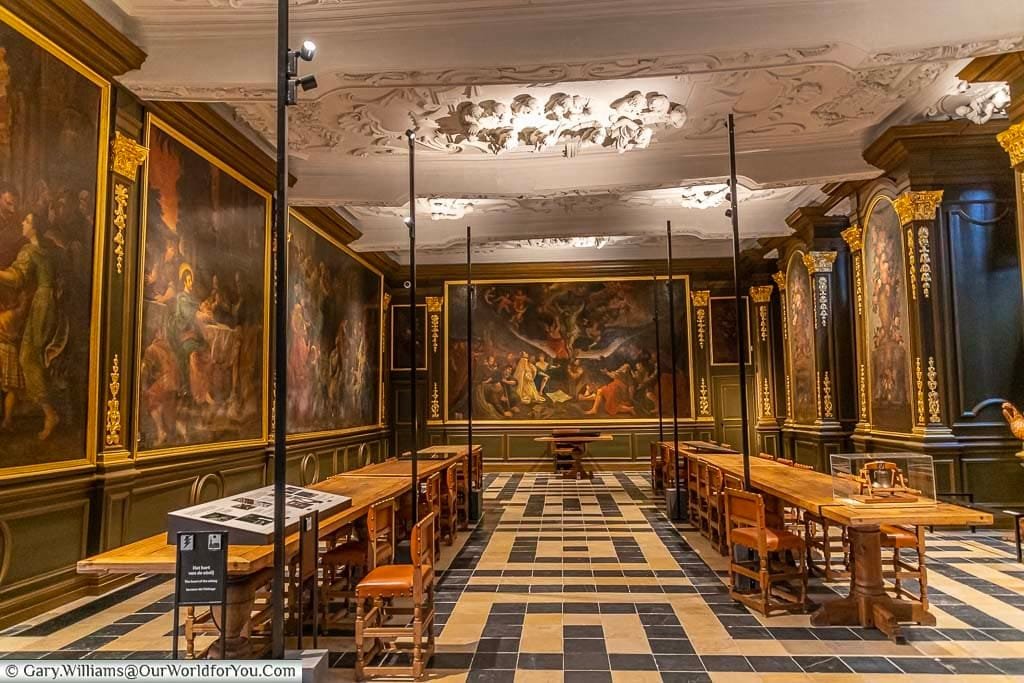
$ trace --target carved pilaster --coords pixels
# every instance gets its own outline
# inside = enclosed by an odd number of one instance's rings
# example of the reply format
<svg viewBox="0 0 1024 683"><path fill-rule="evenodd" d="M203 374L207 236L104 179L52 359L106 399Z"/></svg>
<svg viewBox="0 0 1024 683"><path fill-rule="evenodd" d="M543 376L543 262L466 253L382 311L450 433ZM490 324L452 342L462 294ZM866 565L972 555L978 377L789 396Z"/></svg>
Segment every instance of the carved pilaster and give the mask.
<svg viewBox="0 0 1024 683"><path fill-rule="evenodd" d="M780 271L773 274L772 278L779 292L781 330L783 351L781 355L783 364L782 371L784 378L784 402L782 406L776 403L776 411L777 417L791 418L793 412L791 390L790 370L788 355L785 351L789 333L789 327L786 299L786 274Z"/></svg>
<svg viewBox="0 0 1024 683"><path fill-rule="evenodd" d="M835 351L835 333L832 282L833 270L838 254L834 251L811 251L804 255L803 260L810 276L814 313L815 347L817 374L817 393L818 423L836 423L836 416L833 379L836 375L837 359Z"/></svg>
<svg viewBox="0 0 1024 683"><path fill-rule="evenodd" d="M691 318L693 329L691 334L695 385L697 402L696 409L696 416L698 420L708 420L712 418L712 413L710 391L711 381L710 376L711 370L710 339L709 325L710 317L710 290L705 290L691 291L691 299L692 313Z"/></svg>

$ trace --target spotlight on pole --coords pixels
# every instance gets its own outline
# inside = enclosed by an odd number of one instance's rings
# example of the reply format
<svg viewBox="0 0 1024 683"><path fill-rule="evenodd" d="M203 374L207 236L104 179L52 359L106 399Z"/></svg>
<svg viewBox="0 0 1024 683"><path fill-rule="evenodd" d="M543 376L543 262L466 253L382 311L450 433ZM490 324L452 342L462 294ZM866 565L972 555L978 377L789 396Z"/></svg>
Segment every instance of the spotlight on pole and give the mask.
<svg viewBox="0 0 1024 683"><path fill-rule="evenodd" d="M317 48L316 43L308 39L303 42L299 52L300 58L310 63L314 58L316 54Z"/></svg>
<svg viewBox="0 0 1024 683"><path fill-rule="evenodd" d="M291 106L297 104L297 94L299 89L305 92L317 88L318 84L315 75L298 76L298 64L299 60L310 62L314 59L317 51L317 45L312 40L305 40L299 50L288 49L286 57L287 64L286 105Z"/></svg>

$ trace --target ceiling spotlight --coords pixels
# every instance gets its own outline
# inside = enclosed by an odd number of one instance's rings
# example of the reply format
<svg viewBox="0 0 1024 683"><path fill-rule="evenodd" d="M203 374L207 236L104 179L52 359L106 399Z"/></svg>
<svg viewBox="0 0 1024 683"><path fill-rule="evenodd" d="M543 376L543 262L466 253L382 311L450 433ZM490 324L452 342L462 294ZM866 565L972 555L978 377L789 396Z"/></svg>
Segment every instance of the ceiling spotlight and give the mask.
<svg viewBox="0 0 1024 683"><path fill-rule="evenodd" d="M317 51L317 45L311 40L306 39L302 44L298 55L304 60L308 62L313 60Z"/></svg>
<svg viewBox="0 0 1024 683"><path fill-rule="evenodd" d="M733 213L731 207L730 209L726 209L724 213L727 218L732 218Z"/></svg>
<svg viewBox="0 0 1024 683"><path fill-rule="evenodd" d="M316 76L311 74L297 79L297 84L301 87L303 91L308 91L318 87Z"/></svg>
<svg viewBox="0 0 1024 683"><path fill-rule="evenodd" d="M412 216L408 216L403 219L403 223L408 227L412 227L413 223L414 225L414 220Z"/></svg>

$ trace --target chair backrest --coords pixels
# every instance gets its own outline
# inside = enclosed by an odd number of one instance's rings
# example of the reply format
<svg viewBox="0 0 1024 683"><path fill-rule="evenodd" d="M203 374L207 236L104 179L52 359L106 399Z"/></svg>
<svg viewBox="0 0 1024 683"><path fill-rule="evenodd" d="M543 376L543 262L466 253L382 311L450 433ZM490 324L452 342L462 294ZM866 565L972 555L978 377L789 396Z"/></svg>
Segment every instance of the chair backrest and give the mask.
<svg viewBox="0 0 1024 683"><path fill-rule="evenodd" d="M761 452L756 454L756 457L769 460L776 460L776 457L770 454Z"/></svg>
<svg viewBox="0 0 1024 683"><path fill-rule="evenodd" d="M723 489L724 479L723 471L718 467L714 465L708 464L707 468L708 488L709 492L716 495L721 493Z"/></svg>
<svg viewBox="0 0 1024 683"><path fill-rule="evenodd" d="M758 551L763 556L766 549L766 535L765 506L763 497L759 494L728 488L724 491L725 499L725 508L727 532L731 538L732 528L737 527L754 527L758 529Z"/></svg>
<svg viewBox="0 0 1024 683"><path fill-rule="evenodd" d="M776 458L775 461L781 464L788 466L793 466L795 463L795 461L789 459L781 458Z"/></svg>
<svg viewBox="0 0 1024 683"><path fill-rule="evenodd" d="M812 465L794 462L794 466L798 469L807 470L813 470L816 468Z"/></svg>
<svg viewBox="0 0 1024 683"><path fill-rule="evenodd" d="M370 550L369 554L372 565L370 569L392 563L394 559L395 537L396 529L395 524L396 504L394 498L388 498L371 505L367 517L367 527Z"/></svg>
<svg viewBox="0 0 1024 683"><path fill-rule="evenodd" d="M425 486L425 498L432 511L439 512L440 506L440 473L434 473L427 478Z"/></svg>
<svg viewBox="0 0 1024 683"><path fill-rule="evenodd" d="M458 466L451 466L444 471L445 489L448 494L451 495L455 493L457 476Z"/></svg>
<svg viewBox="0 0 1024 683"><path fill-rule="evenodd" d="M702 460L697 460L697 479L699 491L703 492L707 491L708 483L708 464Z"/></svg>
<svg viewBox="0 0 1024 683"><path fill-rule="evenodd" d="M414 573L414 589L417 594L423 589L425 581L433 582L433 570L435 559L434 551L435 547L435 514L431 512L423 517L413 528L410 539L410 549Z"/></svg>
<svg viewBox="0 0 1024 683"><path fill-rule="evenodd" d="M737 476L723 471L723 493L725 488L732 488L738 490L743 490L744 488L742 479Z"/></svg>

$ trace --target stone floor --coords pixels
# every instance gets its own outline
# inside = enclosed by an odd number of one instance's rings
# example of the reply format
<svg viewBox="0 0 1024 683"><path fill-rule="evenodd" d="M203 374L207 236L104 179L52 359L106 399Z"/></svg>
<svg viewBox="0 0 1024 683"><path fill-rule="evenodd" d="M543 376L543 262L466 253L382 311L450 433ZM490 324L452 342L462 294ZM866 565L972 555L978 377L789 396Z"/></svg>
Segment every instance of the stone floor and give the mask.
<svg viewBox="0 0 1024 683"><path fill-rule="evenodd" d="M809 615L763 617L730 600L724 587L725 563L692 528L676 528L666 520L644 474L604 472L589 481L564 480L545 474L489 474L483 523L441 558L448 567L438 588L437 652L432 663L431 680L516 682L689 681L924 681L943 680L1024 681L1024 566L1015 562L1012 544L996 532L941 532L929 535L929 585L937 627L906 627L908 644L892 644L876 631L840 627L809 628ZM0 658L153 658L169 656L171 623L168 580L150 576L108 595L83 601L0 633ZM320 639L331 652L332 680L351 681L352 633L342 629ZM843 585L813 583L812 597L817 603L843 593Z"/></svg>

